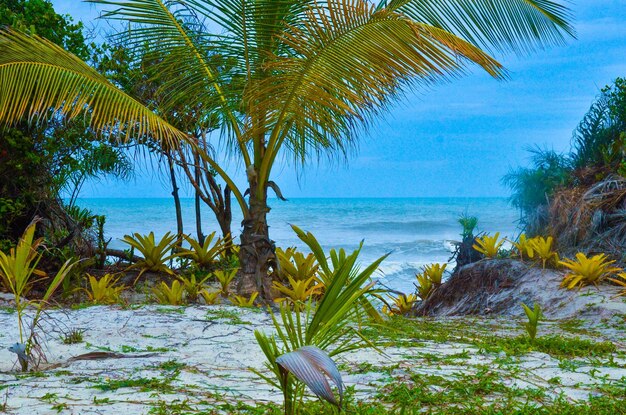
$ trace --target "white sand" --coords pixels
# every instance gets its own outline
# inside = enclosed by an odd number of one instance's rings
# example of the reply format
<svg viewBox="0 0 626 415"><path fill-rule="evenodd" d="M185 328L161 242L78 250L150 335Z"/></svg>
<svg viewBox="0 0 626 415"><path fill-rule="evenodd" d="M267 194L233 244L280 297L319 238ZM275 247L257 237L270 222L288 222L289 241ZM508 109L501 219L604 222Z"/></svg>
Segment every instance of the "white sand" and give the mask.
<svg viewBox="0 0 626 415"><path fill-rule="evenodd" d="M146 414L161 402L184 402L192 408L209 410L218 403L243 401L248 403L272 401L281 402L281 395L258 378L249 368L263 370L264 358L254 339L253 329L272 330L269 316L263 312L223 306L198 306L181 308L154 306L123 310L115 307L91 307L79 310L57 310L50 312L46 324L48 365L43 366L39 376L24 376L17 372L14 355L5 349L17 339L16 314L0 311L0 396L0 409L6 401L6 413L28 415L61 413L74 414ZM475 373L478 367L492 364L503 356L483 353L468 344L422 342L411 348L387 348L384 355L368 350L346 354L340 360L347 385L355 385L358 398L366 398L391 376L400 380L409 369L414 373L429 373L452 377L459 373ZM574 371L560 368L558 360L542 353L531 353L522 357L512 358L521 371L516 377L507 377L507 382L522 387L541 387L550 389L555 395L561 393L573 399L587 399L599 384L626 376L626 369L606 367L596 361L593 365L601 372L590 374L589 367L581 367ZM143 392L137 387L126 387L113 391L104 391L93 386L117 380L147 378L166 380L176 373L158 366L171 361L185 365L171 384L172 390L163 391L156 388ZM67 362L73 356L103 349L134 355L146 354L157 349L156 356L147 357ZM84 330L84 343L65 346L60 340L62 333L76 328ZM429 354L451 355L469 351L467 357L445 363L431 362L426 358ZM236 315L248 324L233 324L232 318L216 319L224 311ZM510 331L510 319L499 322L490 317L489 324L497 324ZM356 374L354 369L365 361L375 367ZM549 386L547 381L556 377L561 378L561 386ZM390 374L374 368L397 365ZM507 371L494 365L493 370ZM615 358L623 366L626 361Z"/></svg>

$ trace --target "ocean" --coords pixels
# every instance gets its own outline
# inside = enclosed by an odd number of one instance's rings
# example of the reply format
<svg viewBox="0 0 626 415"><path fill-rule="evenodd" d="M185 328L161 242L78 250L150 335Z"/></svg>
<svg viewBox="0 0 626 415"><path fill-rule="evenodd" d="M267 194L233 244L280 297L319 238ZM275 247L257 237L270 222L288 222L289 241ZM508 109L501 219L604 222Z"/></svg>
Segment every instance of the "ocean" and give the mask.
<svg viewBox="0 0 626 415"><path fill-rule="evenodd" d="M387 287L405 292L413 292L415 275L423 265L435 262L442 263L448 262L453 249L453 242L460 239L461 228L458 222L459 217L464 214L478 217L478 231L491 233L500 232L501 236L516 237L519 232L518 223L519 213L511 207L506 198L368 198L350 199L312 198L308 199L291 199L285 202L275 199L269 201L271 211L268 216L271 237L280 248L295 246L301 249L306 248L290 228L290 223L313 233L324 248L344 248L348 250L355 250L362 239L364 243L360 258L364 265L387 253L392 253L383 263L376 278ZM154 231L158 238L168 231L176 231L175 211L172 198L105 199L90 198L78 200L78 205L106 216L105 233L111 240L110 247L122 249L128 248L120 239L126 234L138 232L144 234ZM195 236L194 201L189 198L182 200L184 223L184 232ZM206 209L203 213L204 234L220 230L210 210ZM234 203L233 208L233 233L237 235L242 216Z"/></svg>

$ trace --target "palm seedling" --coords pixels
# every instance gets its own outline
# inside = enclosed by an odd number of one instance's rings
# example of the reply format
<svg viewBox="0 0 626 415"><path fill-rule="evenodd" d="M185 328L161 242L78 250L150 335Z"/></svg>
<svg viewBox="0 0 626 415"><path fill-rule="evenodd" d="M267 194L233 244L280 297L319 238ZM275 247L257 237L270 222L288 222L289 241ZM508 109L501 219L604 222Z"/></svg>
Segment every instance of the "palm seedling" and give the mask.
<svg viewBox="0 0 626 415"><path fill-rule="evenodd" d="M166 264L171 260L178 257L178 253L173 252L176 245L177 237L168 231L157 244L154 233L151 232L147 235L142 235L134 232L133 236L125 235L123 241L128 244L134 249L140 252L144 258L129 267L132 268L141 269L134 283L146 272L163 273L174 275L174 271Z"/></svg>
<svg viewBox="0 0 626 415"><path fill-rule="evenodd" d="M23 371L28 370L29 359L33 345L34 331L44 307L71 270L75 263L68 261L64 263L50 283L41 300L37 301L26 299L33 282L33 276L45 278L46 274L36 268L42 256L37 250L42 243L42 239L34 239L36 224L34 223L28 226L15 248L11 248L8 254L0 251L0 277L6 287L14 296L19 334L19 342L12 346L13 350L18 356ZM31 325L32 329L30 335L26 336L24 326L24 314L27 307L33 304L37 306Z"/></svg>
<svg viewBox="0 0 626 415"><path fill-rule="evenodd" d="M537 333L537 329L539 321L542 317L542 312L540 307L538 303L534 303L533 309L530 309L526 304L522 303L521 305L524 310L528 320L524 325L532 343L534 341Z"/></svg>
<svg viewBox="0 0 626 415"><path fill-rule="evenodd" d="M341 408L343 392L343 385L339 372L331 357L352 350L372 345L353 325L362 309L370 313L371 303L366 298L372 291L371 276L386 256L380 258L362 271L356 266L361 247L350 254L334 251L330 255L332 266L328 261L326 254L312 234L303 232L298 227L293 227L297 234L311 249L320 265L326 284L326 290L318 301L309 300L303 312L295 311L285 303L280 304L280 314L272 316L277 335L269 335L261 331L255 331L255 337L267 359L267 366L273 376L258 373L263 379L283 392L285 414L291 415L295 413L304 393L304 385L308 386L317 396ZM340 396L337 400L331 389L327 375L337 387Z"/></svg>
<svg viewBox="0 0 626 415"><path fill-rule="evenodd" d="M189 243L190 249L183 248L180 253L180 255L190 258L198 267L205 269L209 269L216 263L218 258L232 242L232 238L215 238L216 232L213 232L206 236L202 244L194 239L186 235L184 235L185 240Z"/></svg>
<svg viewBox="0 0 626 415"><path fill-rule="evenodd" d="M550 236L546 238L542 237L534 237L529 243L533 251L542 262L542 268L545 269L547 264L551 262L555 265L559 263L559 257L557 253L553 249L553 238Z"/></svg>
<svg viewBox="0 0 626 415"><path fill-rule="evenodd" d="M159 304L177 306L185 304L185 290L183 285L178 280L174 280L169 287L164 281L152 288L152 292L155 299Z"/></svg>
<svg viewBox="0 0 626 415"><path fill-rule="evenodd" d="M576 287L580 287L592 284L596 286L602 281L612 275L622 270L611 265L616 262L613 260L609 260L605 254L601 254L595 255L590 258L583 253L578 252L575 260L567 259L558 262L570 270L563 279L561 286L571 290Z"/></svg>
<svg viewBox="0 0 626 415"><path fill-rule="evenodd" d="M85 290L90 301L95 304L112 304L118 302L122 291L126 288L124 285L118 285L119 278L107 273L98 279L94 275L87 274L89 287Z"/></svg>
<svg viewBox="0 0 626 415"><path fill-rule="evenodd" d="M488 258L496 258L502 245L504 244L504 240L499 240L500 233L498 231L494 236L484 235L476 239L476 243L473 245L473 249L482 254Z"/></svg>

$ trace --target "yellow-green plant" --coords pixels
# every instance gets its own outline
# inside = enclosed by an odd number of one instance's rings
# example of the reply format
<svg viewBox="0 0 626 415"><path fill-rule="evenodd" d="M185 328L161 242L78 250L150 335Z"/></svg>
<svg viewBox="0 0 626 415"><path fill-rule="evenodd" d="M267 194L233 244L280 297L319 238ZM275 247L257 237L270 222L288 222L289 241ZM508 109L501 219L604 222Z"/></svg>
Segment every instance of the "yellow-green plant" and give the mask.
<svg viewBox="0 0 626 415"><path fill-rule="evenodd" d="M19 343L16 350L23 371L28 370L28 360L32 346L34 331L27 338L24 331L24 314L26 307L33 304L37 307L31 327L35 328L44 307L75 264L68 261L64 263L50 283L41 300L37 301L25 299L32 285L32 279L34 275L45 278L47 274L36 268L42 256L37 250L42 242L42 238L34 239L36 223L29 225L15 247L10 249L8 254L0 251L0 276L7 289L13 294L15 303L19 336Z"/></svg>
<svg viewBox="0 0 626 415"><path fill-rule="evenodd" d="M580 252L576 254L576 260L566 259L558 262L562 265L570 270L563 279L561 286L570 289L592 284L596 286L602 281L612 275L622 270L616 267L611 266L616 262L613 260L609 260L605 254L601 254L595 255L590 258L583 253Z"/></svg>
<svg viewBox="0 0 626 415"><path fill-rule="evenodd" d="M442 284L442 280L447 264L442 264L434 263L429 265L425 265L423 271L423 275L430 279L433 285L438 286Z"/></svg>
<svg viewBox="0 0 626 415"><path fill-rule="evenodd" d="M198 266L205 269L212 267L216 262L218 258L222 253L232 242L232 238L228 237L223 239L221 238L215 238L216 232L213 232L206 236L202 244L194 239L186 235L184 235L185 240L189 243L190 249L183 248L180 253L181 256L185 256L189 258Z"/></svg>
<svg viewBox="0 0 626 415"><path fill-rule="evenodd" d="M617 275L617 278L609 278L609 280L622 287L624 287L618 294L617 296L626 296L626 272L622 272Z"/></svg>
<svg viewBox="0 0 626 415"><path fill-rule="evenodd" d="M550 236L546 238L540 236L532 238L529 242L530 246L532 247L533 251L542 262L542 268L545 269L548 263L552 263L556 266L559 262L559 258L558 254L553 249L553 238Z"/></svg>
<svg viewBox="0 0 626 415"><path fill-rule="evenodd" d="M222 296L227 297L229 293L229 287L236 275L238 270L234 269L232 270L218 270L214 271L212 275L216 278L220 285Z"/></svg>
<svg viewBox="0 0 626 415"><path fill-rule="evenodd" d="M166 263L175 258L179 257L179 254L173 251L176 245L177 236L167 232L157 244L154 233L151 232L147 235L142 235L134 232L133 236L125 235L122 240L140 253L143 257L141 260L130 266L131 269L135 268L140 270L135 282L146 272L165 273L174 275L173 270Z"/></svg>
<svg viewBox="0 0 626 415"><path fill-rule="evenodd" d="M234 295L229 298L232 303L237 306L242 307L248 308L254 306L254 302L258 296L258 292L254 292L248 297L244 296Z"/></svg>
<svg viewBox="0 0 626 415"><path fill-rule="evenodd" d="M521 260L528 259L532 259L534 256L534 251L532 242L532 238L528 239L525 233L522 233L519 237L517 241L511 241L511 244L517 249L517 253Z"/></svg>
<svg viewBox="0 0 626 415"><path fill-rule="evenodd" d="M413 308L419 299L416 294L404 295L406 294L400 294L396 296L389 296L389 298L393 303L388 306L387 305L383 306L383 312L389 315L405 315L409 313Z"/></svg>
<svg viewBox="0 0 626 415"><path fill-rule="evenodd" d="M219 297L221 293L220 291L210 291L206 289L203 290L199 292L199 294L203 299L207 305L212 305L217 303L219 299Z"/></svg>
<svg viewBox="0 0 626 415"><path fill-rule="evenodd" d="M308 385L318 396L340 407L343 387L339 373L331 358L342 353L373 345L353 325L364 308L369 314L371 304L366 297L373 292L370 278L387 255L380 258L361 271L356 263L363 244L352 253L348 254L335 251L327 256L314 236L292 226L300 238L310 247L322 269L326 284L325 292L317 302L309 301L303 312L293 310L287 303L283 302L280 306L280 314L272 316L277 335L271 335L259 330L255 331L256 339L267 359L267 367L272 375L257 372L258 375L283 392L285 413L291 415L295 413L304 392L304 384ZM338 387L340 398L336 399L326 381L325 375L330 376ZM306 370L297 372L295 365L288 364L302 355L309 355L310 359L302 358L297 366ZM331 257L332 265L327 262Z"/></svg>
<svg viewBox="0 0 626 415"><path fill-rule="evenodd" d="M534 341L537 333L537 329L539 321L542 317L542 312L539 304L535 302L532 310L525 303L521 303L522 308L523 308L528 319L528 322L525 323L525 327L529 336L532 342Z"/></svg>
<svg viewBox="0 0 626 415"><path fill-rule="evenodd" d="M184 287L177 279L171 282L171 286L168 286L164 281L152 288L152 292L155 299L159 304L168 305L175 305L173 306L182 305L185 303L185 292Z"/></svg>
<svg viewBox="0 0 626 415"><path fill-rule="evenodd" d="M484 235L476 239L476 243L472 246L474 250L482 254L488 258L496 258L498 255L500 249L504 242L504 240L499 240L500 233L498 231L494 236Z"/></svg>
<svg viewBox="0 0 626 415"><path fill-rule="evenodd" d="M297 280L290 276L287 277L289 282L288 285L281 283L283 282L273 281L273 286L276 290L285 295L287 297L280 297L275 300L277 302L287 301L293 304L294 308L301 311L309 298L317 294L322 290L322 286L318 283L315 274L306 280Z"/></svg>
<svg viewBox="0 0 626 415"><path fill-rule="evenodd" d="M303 253L299 252L294 248L287 248L285 251L278 247L276 250L276 255L279 267L278 274L284 280L291 278L296 281L307 281L316 276L319 268L314 255L310 253L305 257Z"/></svg>
<svg viewBox="0 0 626 415"><path fill-rule="evenodd" d="M432 293L435 288L432 281L428 276L422 273L416 275L417 281L416 287L419 297L424 300Z"/></svg>
<svg viewBox="0 0 626 415"><path fill-rule="evenodd" d="M206 281L211 277L208 274L204 279L198 280L195 273L191 273L188 277L180 276L176 277L182 284L188 301L195 302L197 301L200 293L204 288Z"/></svg>
<svg viewBox="0 0 626 415"><path fill-rule="evenodd" d="M98 279L94 275L87 274L89 286L86 290L87 295L90 301L95 304L112 304L118 302L122 291L126 288L124 285L118 285L119 278L107 273Z"/></svg>

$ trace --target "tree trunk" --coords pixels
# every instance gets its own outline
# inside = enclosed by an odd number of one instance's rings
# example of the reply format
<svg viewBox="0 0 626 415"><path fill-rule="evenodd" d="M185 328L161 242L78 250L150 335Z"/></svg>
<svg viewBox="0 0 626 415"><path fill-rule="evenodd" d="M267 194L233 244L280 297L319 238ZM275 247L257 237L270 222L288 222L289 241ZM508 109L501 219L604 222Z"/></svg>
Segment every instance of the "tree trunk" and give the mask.
<svg viewBox="0 0 626 415"><path fill-rule="evenodd" d="M170 176L172 187L172 195L174 199L175 207L176 211L177 229L177 239L178 245L182 245L183 225L182 211L181 204L179 194L179 189L177 185L177 181L175 172L174 163L172 156L168 153L165 154L167 158L170 172Z"/></svg>
<svg viewBox="0 0 626 415"><path fill-rule="evenodd" d="M200 192L198 188L195 188L195 211L196 227L198 242L203 245L205 237L202 230L201 204ZM194 154L194 161L195 165L194 167L195 179L198 184L200 181L200 177L201 173L200 168L200 158L198 154Z"/></svg>
<svg viewBox="0 0 626 415"><path fill-rule="evenodd" d="M240 295L248 296L255 292L259 292L259 298L268 303L272 300L270 268L275 270L275 247L274 242L270 240L266 216L270 209L267 204L267 194L265 190L259 198L256 194L256 184L252 180L250 184L249 217L242 222L243 230L241 235L239 256L240 262L240 269L238 279L237 290Z"/></svg>

